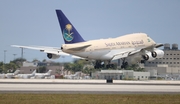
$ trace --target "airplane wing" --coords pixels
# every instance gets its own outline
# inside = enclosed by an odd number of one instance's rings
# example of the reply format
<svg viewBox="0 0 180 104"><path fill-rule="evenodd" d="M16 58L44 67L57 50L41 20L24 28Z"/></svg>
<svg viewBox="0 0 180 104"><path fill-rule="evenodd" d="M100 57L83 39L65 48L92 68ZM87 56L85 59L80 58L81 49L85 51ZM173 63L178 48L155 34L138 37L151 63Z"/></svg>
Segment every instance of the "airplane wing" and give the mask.
<svg viewBox="0 0 180 104"><path fill-rule="evenodd" d="M124 51L121 51L121 53L116 54L118 53L114 54L114 55L112 59L113 60L115 60L128 57L129 56L131 56L137 53L143 51L141 50L151 50L155 48L158 48L164 45L162 44L155 44L153 45L148 47L136 48L138 49L132 48L128 49ZM144 51L144 52L145 52L146 51Z"/></svg>
<svg viewBox="0 0 180 104"><path fill-rule="evenodd" d="M45 53L49 53L58 55L69 56L70 54L64 52L58 47L54 47L40 46L28 46L14 45L10 45L13 47L22 48L29 49L38 50ZM71 54L72 58L83 59L83 58L78 56L72 55Z"/></svg>
<svg viewBox="0 0 180 104"><path fill-rule="evenodd" d="M38 50L45 53L49 53L59 55L63 55L67 56L70 55L64 52L62 52L62 50L58 47L53 47L39 46L28 46L14 45L10 45L13 47L23 48L30 49Z"/></svg>
<svg viewBox="0 0 180 104"><path fill-rule="evenodd" d="M133 49L129 49L124 51L120 51L121 53L118 52L118 55L117 53L115 54L114 55L112 59L113 60L115 60L127 57L133 52L134 53L137 53L135 51L137 50L135 49L131 48ZM140 50L136 51L139 52L139 51Z"/></svg>
<svg viewBox="0 0 180 104"><path fill-rule="evenodd" d="M160 43L158 43L158 45L157 43L155 47L158 48L162 46L164 46L164 44Z"/></svg>

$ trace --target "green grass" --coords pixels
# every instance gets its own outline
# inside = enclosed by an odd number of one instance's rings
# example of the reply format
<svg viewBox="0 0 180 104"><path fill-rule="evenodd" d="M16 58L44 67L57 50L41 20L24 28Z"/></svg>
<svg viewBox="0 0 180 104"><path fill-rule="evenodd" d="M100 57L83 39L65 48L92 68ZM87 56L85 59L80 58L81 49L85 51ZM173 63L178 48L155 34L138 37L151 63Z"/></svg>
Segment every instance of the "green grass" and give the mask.
<svg viewBox="0 0 180 104"><path fill-rule="evenodd" d="M180 94L156 94L158 95L152 94L26 94L18 93L12 94L8 93L6 94L0 94L0 104L180 104Z"/></svg>

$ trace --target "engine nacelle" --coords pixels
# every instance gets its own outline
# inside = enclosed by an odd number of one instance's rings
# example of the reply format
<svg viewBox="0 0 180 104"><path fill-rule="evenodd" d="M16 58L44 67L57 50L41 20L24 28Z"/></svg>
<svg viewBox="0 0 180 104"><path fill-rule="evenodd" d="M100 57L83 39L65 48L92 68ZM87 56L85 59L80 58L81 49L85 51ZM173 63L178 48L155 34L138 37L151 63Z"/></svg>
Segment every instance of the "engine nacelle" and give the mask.
<svg viewBox="0 0 180 104"><path fill-rule="evenodd" d="M141 57L145 60L151 61L156 59L157 58L162 58L164 55L164 51L160 50L155 50L152 52L147 52L146 55L144 55Z"/></svg>
<svg viewBox="0 0 180 104"><path fill-rule="evenodd" d="M47 57L50 59L56 59L60 57L60 55L53 54L49 53L47 53Z"/></svg>
<svg viewBox="0 0 180 104"><path fill-rule="evenodd" d="M142 56L143 59L147 61L149 61L156 60L154 59L156 58L152 57L151 52L147 52L146 54Z"/></svg>
<svg viewBox="0 0 180 104"><path fill-rule="evenodd" d="M162 50L153 50L155 51L151 52L152 57L157 58L162 58L164 55L164 51Z"/></svg>

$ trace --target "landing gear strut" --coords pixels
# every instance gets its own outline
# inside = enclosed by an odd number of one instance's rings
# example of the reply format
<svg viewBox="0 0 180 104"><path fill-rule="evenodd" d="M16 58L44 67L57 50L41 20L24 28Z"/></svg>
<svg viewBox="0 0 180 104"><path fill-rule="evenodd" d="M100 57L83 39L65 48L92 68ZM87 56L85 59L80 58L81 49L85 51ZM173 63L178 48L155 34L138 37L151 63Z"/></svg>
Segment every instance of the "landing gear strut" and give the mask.
<svg viewBox="0 0 180 104"><path fill-rule="evenodd" d="M106 60L103 64L102 61L98 60L97 60L94 67L95 69L104 68L108 68L106 69L111 68L115 67L114 66L114 64L110 64L110 61L107 62Z"/></svg>
<svg viewBox="0 0 180 104"><path fill-rule="evenodd" d="M125 61L125 58L121 60L123 61L121 67L122 68L126 68L128 66L128 62Z"/></svg>
<svg viewBox="0 0 180 104"><path fill-rule="evenodd" d="M97 60L94 67L96 69L103 68L104 66L104 64L102 64L102 61Z"/></svg>
<svg viewBox="0 0 180 104"><path fill-rule="evenodd" d="M109 68L114 68L114 64L110 64L106 65L107 70Z"/></svg>

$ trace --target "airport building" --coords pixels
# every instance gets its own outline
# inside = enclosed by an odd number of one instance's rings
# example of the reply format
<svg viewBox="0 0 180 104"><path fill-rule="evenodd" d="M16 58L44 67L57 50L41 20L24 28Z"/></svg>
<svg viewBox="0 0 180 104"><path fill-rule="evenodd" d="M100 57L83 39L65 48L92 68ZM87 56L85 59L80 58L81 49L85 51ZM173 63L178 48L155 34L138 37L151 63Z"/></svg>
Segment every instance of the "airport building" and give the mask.
<svg viewBox="0 0 180 104"><path fill-rule="evenodd" d="M159 75L172 74L180 74L180 50L178 48L178 44L172 44L172 48L171 49L170 44L166 43L168 44L164 44L164 57L162 58L158 58L152 61L146 61L144 65L145 69L148 70L153 70L151 69L157 70L157 74Z"/></svg>
<svg viewBox="0 0 180 104"><path fill-rule="evenodd" d="M58 74L62 74L62 72L63 66L61 65L53 66L55 65L50 65L49 63L45 62L31 62L25 61L24 63L23 61L23 66L19 68L20 72L20 74L27 74L32 73L32 72L40 67L45 66L46 68L45 72L49 71L47 70L52 70L51 74L54 75ZM65 71L64 73L66 74Z"/></svg>
<svg viewBox="0 0 180 104"><path fill-rule="evenodd" d="M126 79L129 80L127 79L136 80L148 80L150 76L150 72L136 72L132 70L103 70L99 71L92 73L92 79L104 79L108 80L109 79L118 80L122 80Z"/></svg>

